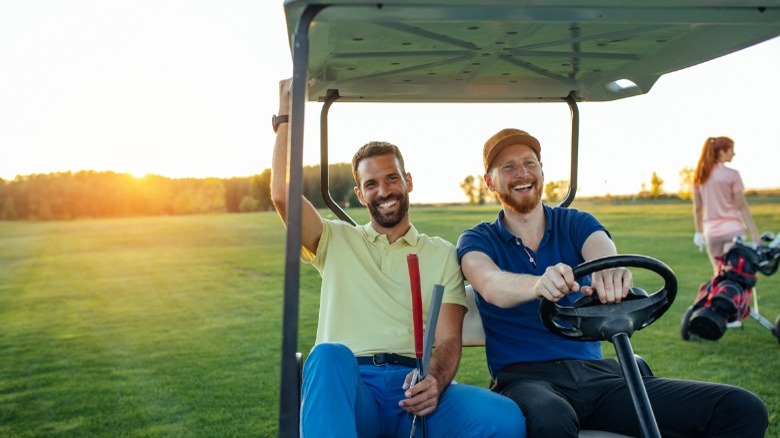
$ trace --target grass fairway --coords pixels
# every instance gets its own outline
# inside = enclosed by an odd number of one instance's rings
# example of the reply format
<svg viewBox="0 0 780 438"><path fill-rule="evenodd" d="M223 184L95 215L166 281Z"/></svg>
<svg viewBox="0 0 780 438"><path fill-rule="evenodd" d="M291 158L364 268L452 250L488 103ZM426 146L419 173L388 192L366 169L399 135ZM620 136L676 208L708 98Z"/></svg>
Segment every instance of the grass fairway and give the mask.
<svg viewBox="0 0 780 438"><path fill-rule="evenodd" d="M0 222L0 437L62 436L276 436L283 276L284 229L274 213L52 222ZM676 272L680 286L677 302L661 320L632 337L633 350L646 358L657 375L724 382L745 387L759 394L769 407L770 427L767 436L780 436L780 345L768 331L749 318L742 329L730 329L720 341L680 340L679 319L700 285L711 273L707 258L692 245L692 217L690 203L616 204L576 201L574 207L593 211L610 229L621 253L641 253L664 260ZM413 207L412 219L420 231L455 241L462 230L481 220L493 221L497 207ZM306 264L301 269L300 351L306 352L312 345L316 328L319 276ZM457 377L458 381L485 386L487 377L482 348L467 348ZM780 274L759 278L760 312L773 321L780 313ZM750 202L759 229L780 231L780 200ZM636 284L653 292L657 287L655 278L636 273ZM349 211L359 222L367 219L364 211ZM615 356L611 345L605 344L604 353Z"/></svg>

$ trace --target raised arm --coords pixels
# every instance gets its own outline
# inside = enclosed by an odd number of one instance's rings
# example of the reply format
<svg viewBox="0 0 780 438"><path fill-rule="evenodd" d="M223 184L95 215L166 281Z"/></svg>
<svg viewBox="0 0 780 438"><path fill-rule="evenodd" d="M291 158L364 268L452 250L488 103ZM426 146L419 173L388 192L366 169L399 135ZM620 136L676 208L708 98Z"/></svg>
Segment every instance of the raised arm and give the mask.
<svg viewBox="0 0 780 438"><path fill-rule="evenodd" d="M284 123L279 126L276 136L273 155L271 179L271 195L273 203L282 220L287 224L287 185L289 123ZM301 234L303 247L315 254L317 246L323 231L323 222L322 218L312 204L304 197L302 201L302 227ZM280 98L278 115L287 115L291 118L290 97L291 78L279 82L279 90Z"/></svg>

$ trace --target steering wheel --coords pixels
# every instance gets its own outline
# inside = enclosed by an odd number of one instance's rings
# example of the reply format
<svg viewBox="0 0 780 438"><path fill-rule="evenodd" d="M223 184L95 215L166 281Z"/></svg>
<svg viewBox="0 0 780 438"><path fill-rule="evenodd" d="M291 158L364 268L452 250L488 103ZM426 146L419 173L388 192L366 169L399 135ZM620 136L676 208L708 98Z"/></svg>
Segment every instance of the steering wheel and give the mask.
<svg viewBox="0 0 780 438"><path fill-rule="evenodd" d="M632 287L626 297L619 303L601 304L596 294L581 297L570 306L564 306L545 299L541 301L539 312L544 325L555 334L568 339L586 341L612 340L616 334L624 333L629 336L634 332L650 325L668 310L676 297L677 289L677 279L673 272L665 263L648 256L627 254L610 256L582 263L573 269L574 278L579 278L601 270L619 267L634 267L643 268L654 272L664 279L663 287L651 295L639 288Z"/></svg>

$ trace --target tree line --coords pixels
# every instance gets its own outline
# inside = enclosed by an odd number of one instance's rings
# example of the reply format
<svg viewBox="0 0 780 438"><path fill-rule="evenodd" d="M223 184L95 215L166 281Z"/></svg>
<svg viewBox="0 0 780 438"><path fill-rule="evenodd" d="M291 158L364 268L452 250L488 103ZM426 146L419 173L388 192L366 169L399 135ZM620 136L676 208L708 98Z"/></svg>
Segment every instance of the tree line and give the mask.
<svg viewBox="0 0 780 438"><path fill-rule="evenodd" d="M460 182L460 186L470 204L476 205L497 202L495 194L489 190L481 175L468 175ZM664 192L664 180L654 171L649 182L649 189L646 183L642 183L640 191L632 197L642 199L658 199L669 195ZM570 182L565 180L546 181L543 192L543 199L550 204L560 201L568 193ZM694 169L690 167L684 167L679 173L681 180L681 185L676 195L681 199L691 199L692 195ZM612 198L607 193L606 198Z"/></svg>
<svg viewBox="0 0 780 438"><path fill-rule="evenodd" d="M18 176L12 180L0 179L0 220L66 220L84 218L101 218L160 215L181 215L224 212L237 213L273 210L270 193L270 169L266 169L259 174L245 177L219 178L172 178L156 175L149 175L139 178L129 174L104 171L59 172ZM343 206L356 205L358 201L353 191L354 183L350 163L337 163L329 166L329 183L333 200ZM304 166L303 179L303 194L317 207L326 207L320 192L320 166Z"/></svg>
<svg viewBox="0 0 780 438"><path fill-rule="evenodd" d="M61 172L18 176L12 181L0 179L0 220L66 220L70 219L162 215L180 215L223 212L236 213L274 210L270 195L270 168L258 174L245 177L219 178L188 178L174 179L152 174L141 178L124 173L100 171ZM332 199L342 207L357 206L359 202L353 190L355 184L350 163L334 163L329 166L328 183ZM495 195L488 190L481 175L468 175L461 181L460 186L469 204L496 203ZM303 167L303 192L316 208L327 208L321 193L321 180L320 165ZM663 191L664 181L654 171L647 187L644 183L635 198L657 198L670 196ZM568 191L569 181L547 181L544 188L544 200L549 203L559 202ZM680 172L682 182L676 196L682 199L691 199L693 169L685 167Z"/></svg>

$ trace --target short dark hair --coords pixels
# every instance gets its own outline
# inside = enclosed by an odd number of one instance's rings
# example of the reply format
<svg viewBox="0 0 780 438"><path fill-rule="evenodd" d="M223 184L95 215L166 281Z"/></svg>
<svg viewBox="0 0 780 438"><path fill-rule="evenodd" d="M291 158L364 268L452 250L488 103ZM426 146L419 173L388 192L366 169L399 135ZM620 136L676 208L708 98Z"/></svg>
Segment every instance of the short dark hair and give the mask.
<svg viewBox="0 0 780 438"><path fill-rule="evenodd" d="M357 185L359 184L357 172L357 168L361 160L367 158L384 155L393 155L398 161L400 165L402 174L405 174L405 167L402 155L398 147L388 142L380 141L372 141L362 146L354 155L352 161L352 168L353 176Z"/></svg>

